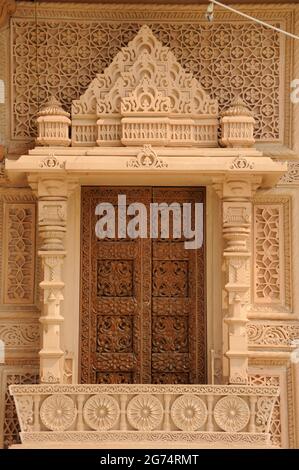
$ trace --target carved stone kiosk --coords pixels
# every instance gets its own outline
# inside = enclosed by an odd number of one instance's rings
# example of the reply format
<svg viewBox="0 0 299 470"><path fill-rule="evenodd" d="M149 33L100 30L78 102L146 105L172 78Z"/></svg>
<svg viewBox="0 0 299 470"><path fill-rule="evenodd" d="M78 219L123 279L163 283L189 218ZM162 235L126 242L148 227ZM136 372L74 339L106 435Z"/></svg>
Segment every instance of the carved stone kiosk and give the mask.
<svg viewBox="0 0 299 470"><path fill-rule="evenodd" d="M41 241L39 250L44 274L40 286L43 292L43 313L40 319L43 333L42 348L40 352L40 385L12 385L10 390L15 400L21 428L22 447L106 447L172 447L184 446L193 447L269 447L269 425L278 390L275 386L254 386L248 384L248 349L246 329L252 284L252 203L256 189L272 187L286 170L286 165L272 160L253 147L254 118L238 96L220 117L217 102L209 97L194 77L182 68L170 50L159 42L147 26L143 26L128 46L122 49L103 73L96 76L80 99L73 101L72 114L68 115L54 97L40 112L37 119L39 132L35 148L15 161L7 161L6 169L11 179L16 181L25 175L38 200L38 228ZM80 186L206 186L211 194L216 192L221 201L222 221L218 220L218 230L222 231L224 287L227 295L223 297L223 341L226 346L225 354L228 361L227 385L127 384L78 384L75 375L72 384L66 383L64 371L66 354L63 337L73 333L66 330L64 319L66 312L62 307L66 290L66 306L71 306L72 291L70 271L79 269L79 253L75 252L69 227L77 227L73 211L69 209L69 200ZM74 315L72 321L74 325L80 320ZM207 290L213 289L207 280Z"/></svg>

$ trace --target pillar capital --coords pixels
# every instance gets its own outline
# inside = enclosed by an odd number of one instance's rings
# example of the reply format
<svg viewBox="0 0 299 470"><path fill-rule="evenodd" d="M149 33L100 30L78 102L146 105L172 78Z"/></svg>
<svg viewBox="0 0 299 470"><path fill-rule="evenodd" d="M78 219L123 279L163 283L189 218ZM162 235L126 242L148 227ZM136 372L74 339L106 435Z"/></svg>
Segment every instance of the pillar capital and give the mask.
<svg viewBox="0 0 299 470"><path fill-rule="evenodd" d="M252 198L262 182L262 177L251 174L242 174L242 172L231 175L225 175L222 177L213 178L213 187L216 192L221 199L243 200Z"/></svg>

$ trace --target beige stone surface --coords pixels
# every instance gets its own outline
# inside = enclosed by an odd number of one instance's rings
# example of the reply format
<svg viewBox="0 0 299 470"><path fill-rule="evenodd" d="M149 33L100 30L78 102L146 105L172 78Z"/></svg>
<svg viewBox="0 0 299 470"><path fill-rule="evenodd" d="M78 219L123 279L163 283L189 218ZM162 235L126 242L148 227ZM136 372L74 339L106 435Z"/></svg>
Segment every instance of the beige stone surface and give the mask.
<svg viewBox="0 0 299 470"><path fill-rule="evenodd" d="M22 444L13 448L63 447L130 448L186 447L190 448L231 447L299 447L299 404L298 365L292 363L293 341L299 338L298 249L299 186L298 129L299 104L290 103L290 81L298 75L297 43L248 22L239 22L229 13L219 10L217 20L207 28L203 18L205 7L158 5L150 9L141 5L128 6L39 4L37 15L39 46L35 43L36 25L33 6L28 2L19 2L5 1L0 9L0 75L5 87L5 103L0 105L0 125L2 152L0 159L0 337L6 344L5 364L0 366L0 443L7 446L17 441L18 425L13 402L7 391L7 384L36 382L36 369L40 367L40 380L44 385L12 389L22 429ZM207 186L206 248L208 383L229 385L184 386L184 390L177 385L156 389L152 386L115 386L77 385L79 358L80 213L80 191L82 185L175 186ZM243 10L299 34L299 6L286 2L274 5L242 5ZM115 423L101 432L93 410L108 405ZM154 410L152 422L135 418L142 408ZM239 419L232 420L229 430L223 424L223 416L231 408ZM196 424L185 419L181 411L193 408ZM90 39L86 42L78 25L84 20ZM46 45L43 30L51 37L52 50ZM262 398L264 387L271 387L265 403ZM71 41L67 51L62 42Z"/></svg>

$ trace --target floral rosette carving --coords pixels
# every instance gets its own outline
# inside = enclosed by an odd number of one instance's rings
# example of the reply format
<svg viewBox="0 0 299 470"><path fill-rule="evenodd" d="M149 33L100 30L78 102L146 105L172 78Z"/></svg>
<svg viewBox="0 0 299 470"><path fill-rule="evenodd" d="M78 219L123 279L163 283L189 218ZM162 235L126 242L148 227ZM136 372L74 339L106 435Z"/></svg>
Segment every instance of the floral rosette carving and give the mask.
<svg viewBox="0 0 299 470"><path fill-rule="evenodd" d="M205 404L202 399L194 395L190 395L179 396L174 402L171 408L171 417L175 425L180 429L186 431L193 431L201 428L205 424L207 417L207 409Z"/></svg>
<svg viewBox="0 0 299 470"><path fill-rule="evenodd" d="M237 396L228 396L220 399L216 404L214 410L214 418L218 426L223 430L227 432L236 432L240 431L245 428L249 421L250 417L250 411L248 406L244 399Z"/></svg>
<svg viewBox="0 0 299 470"><path fill-rule="evenodd" d="M53 431L63 431L69 429L74 422L77 414L77 410L72 399L65 395L52 395L45 399L41 406L40 411L40 418L42 423L49 429Z"/></svg>
<svg viewBox="0 0 299 470"><path fill-rule="evenodd" d="M84 406L83 411L83 416L86 423L91 428L98 431L103 430L108 430L112 428L116 423L119 417L120 413L119 405L116 400L112 397L108 395L94 395L88 399Z"/></svg>
<svg viewBox="0 0 299 470"><path fill-rule="evenodd" d="M163 407L159 399L151 395L138 395L132 398L127 407L127 417L130 424L134 429L145 431L149 431L155 429L160 425L163 418Z"/></svg>

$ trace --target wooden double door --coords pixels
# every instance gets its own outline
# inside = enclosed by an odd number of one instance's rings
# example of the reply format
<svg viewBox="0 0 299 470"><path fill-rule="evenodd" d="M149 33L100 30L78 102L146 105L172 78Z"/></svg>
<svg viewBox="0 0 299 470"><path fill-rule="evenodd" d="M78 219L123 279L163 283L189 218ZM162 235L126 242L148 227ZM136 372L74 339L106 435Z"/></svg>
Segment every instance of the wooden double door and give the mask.
<svg viewBox="0 0 299 470"><path fill-rule="evenodd" d="M126 205L139 201L149 209L151 203L188 203L205 202L205 188L119 187L83 187L81 206L81 295L80 341L81 347L80 369L81 383L166 383L170 384L185 383L206 383L206 341L204 245L197 249L186 249L183 236L174 238L170 232L170 238L142 238L132 239L128 237L97 239L95 227L99 217L94 212L99 203L109 203L113 205L117 216L118 195L126 195Z"/></svg>

